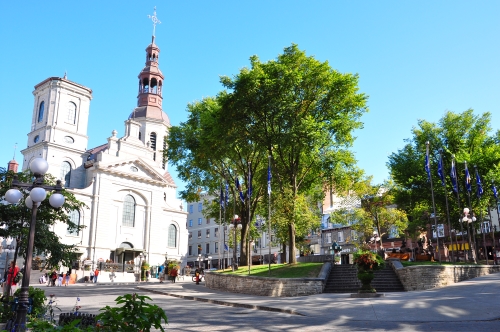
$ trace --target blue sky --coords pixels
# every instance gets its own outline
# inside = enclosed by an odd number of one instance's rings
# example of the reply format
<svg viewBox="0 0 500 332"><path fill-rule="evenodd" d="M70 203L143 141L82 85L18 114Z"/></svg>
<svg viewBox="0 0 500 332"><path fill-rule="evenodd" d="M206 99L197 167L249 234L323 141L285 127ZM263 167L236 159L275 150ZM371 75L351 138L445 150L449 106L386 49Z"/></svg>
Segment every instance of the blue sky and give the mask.
<svg viewBox="0 0 500 332"><path fill-rule="evenodd" d="M160 67L165 76L163 107L174 126L187 119L186 104L207 96L214 96L221 88L219 75L234 75L249 63L249 56L256 54L264 61L274 58L292 43L341 72L358 73L360 91L368 95L370 112L363 116L364 128L356 132L357 139L353 148L360 165L378 184L388 177L386 165L388 155L403 147L418 119L437 121L446 111L461 112L472 107L477 113L492 112L494 130L500 128L500 1L208 1L0 1L1 70L0 91L1 98L0 161L4 166L12 157L14 144L18 143L18 151L26 147L33 105L32 87L50 76L62 77L67 70L68 79L93 89L89 123L89 148L105 143L114 128L123 136L124 122L136 104L137 76L143 67L145 48L151 41L152 23L147 17L157 5L157 15L161 22L156 29L156 42L161 49Z"/></svg>

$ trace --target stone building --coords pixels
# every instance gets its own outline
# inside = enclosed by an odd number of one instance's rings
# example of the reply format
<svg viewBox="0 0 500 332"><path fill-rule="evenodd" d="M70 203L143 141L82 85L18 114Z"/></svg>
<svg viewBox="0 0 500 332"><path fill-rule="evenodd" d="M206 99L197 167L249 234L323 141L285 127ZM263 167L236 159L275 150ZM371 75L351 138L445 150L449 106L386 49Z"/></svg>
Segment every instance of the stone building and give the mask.
<svg viewBox="0 0 500 332"><path fill-rule="evenodd" d="M49 173L62 181L64 186L86 205L85 209L71 212L70 217L77 224L85 226L81 232L69 232L65 223L57 223L54 230L61 238L64 243L77 245L80 252L79 260L94 265L103 261L114 262L117 269L126 264L139 264L141 260L147 260L151 265L164 264L166 254L169 260L176 260L185 263L188 235L186 227L186 216L180 200L176 198L176 185L168 171L167 164L163 157L170 126L168 115L162 110L162 89L164 77L159 67L160 50L153 35L152 42L146 48L145 65L138 75L138 87L137 106L131 114L125 114L124 135L120 137L116 130L110 130L111 136L101 145L89 149L87 131L92 90L66 78L50 77L35 86L32 121L26 148L22 150L23 158L23 170L28 169L31 159L41 157L49 162ZM130 279L134 275L123 273L119 278Z"/></svg>

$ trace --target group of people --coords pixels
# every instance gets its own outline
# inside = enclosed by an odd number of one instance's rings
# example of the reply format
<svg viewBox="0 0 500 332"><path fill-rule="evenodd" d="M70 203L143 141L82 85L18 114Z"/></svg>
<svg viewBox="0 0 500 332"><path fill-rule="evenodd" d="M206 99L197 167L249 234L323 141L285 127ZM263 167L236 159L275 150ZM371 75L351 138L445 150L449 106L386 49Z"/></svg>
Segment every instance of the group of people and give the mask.
<svg viewBox="0 0 500 332"><path fill-rule="evenodd" d="M97 283L98 278L99 274L100 271L96 268L95 271L90 270L90 282L93 283Z"/></svg>
<svg viewBox="0 0 500 332"><path fill-rule="evenodd" d="M70 278L72 270L71 268L66 272L62 272L58 273L55 269L50 274L48 273L43 274L39 279L39 284L43 284L47 283L48 286L53 286L51 287L60 286L68 286L70 281Z"/></svg>
<svg viewBox="0 0 500 332"><path fill-rule="evenodd" d="M162 284L167 276L167 279L174 283L175 283L176 279L178 275L178 271L177 267L174 267L169 270L167 266L166 268L164 265L161 265L158 270L159 277L160 281Z"/></svg>

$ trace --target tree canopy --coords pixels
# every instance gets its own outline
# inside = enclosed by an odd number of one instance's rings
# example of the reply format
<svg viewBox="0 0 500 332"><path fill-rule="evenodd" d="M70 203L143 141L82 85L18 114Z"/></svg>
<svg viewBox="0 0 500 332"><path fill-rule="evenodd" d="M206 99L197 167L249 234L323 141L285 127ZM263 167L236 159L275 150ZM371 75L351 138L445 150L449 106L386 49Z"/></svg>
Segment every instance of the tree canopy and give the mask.
<svg viewBox="0 0 500 332"><path fill-rule="evenodd" d="M424 169L426 149L426 142L429 142L430 171L433 181L437 214L443 222L447 217L445 196L448 200L452 227L457 226L459 217L462 213L461 208L470 207L478 217L484 214L488 207L493 204L493 196L490 189L491 181L498 184L500 180L500 131L493 132L491 125L491 113L485 113L478 115L471 108L461 113L446 112L436 124L425 120L419 120L417 126L412 129L412 137L406 140L406 144L403 148L389 156L388 167L398 190L395 196L395 202L408 213L411 221L411 229L422 227L429 223L429 216L433 212L430 183L427 174ZM457 176L457 187L459 192L460 202L456 194L452 189L451 168L452 159L455 163ZM443 165L443 177L447 186L443 186L438 175L438 166L440 158L440 150L442 151ZM484 192L480 199L477 199L476 168L481 180ZM465 162L466 161L471 178L471 192L466 189Z"/></svg>
<svg viewBox="0 0 500 332"><path fill-rule="evenodd" d="M367 96L358 92L358 75L344 74L332 69L328 63L319 61L292 44L273 60L262 63L257 56L250 57L250 68L244 68L234 77L223 76L220 81L225 89L216 96L188 105L189 120L177 127L172 127L169 142L168 158L178 168L181 179L188 183L186 191L181 194L192 201L193 194L204 190L216 192L221 178L230 178L233 184L236 175L244 175L247 182L249 168L253 176L252 184L254 188L251 204L251 218L266 191L267 163L270 155L272 166L272 193L289 198L289 204L280 204L281 211L274 210L273 215L283 215L286 222L290 264L295 262L295 247L296 227L302 223L304 205L299 197L312 191L323 192L325 184L341 187L362 173L355 167L355 160L349 149L354 139L351 132L363 126L359 120L366 109ZM247 213L242 203L239 214L244 217ZM233 194L238 196L233 186Z"/></svg>

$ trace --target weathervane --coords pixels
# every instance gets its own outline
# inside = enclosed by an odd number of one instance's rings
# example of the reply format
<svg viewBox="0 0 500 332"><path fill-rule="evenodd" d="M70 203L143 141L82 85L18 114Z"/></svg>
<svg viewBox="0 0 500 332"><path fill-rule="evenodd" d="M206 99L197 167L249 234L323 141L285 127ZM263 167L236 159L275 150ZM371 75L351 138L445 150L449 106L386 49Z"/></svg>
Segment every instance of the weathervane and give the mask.
<svg viewBox="0 0 500 332"><path fill-rule="evenodd" d="M161 21L157 18L156 13L156 5L154 8L154 13L151 17L151 15L148 15L148 19L149 18L152 20L153 24L153 37L155 37L155 28L157 23L160 24L161 24Z"/></svg>

